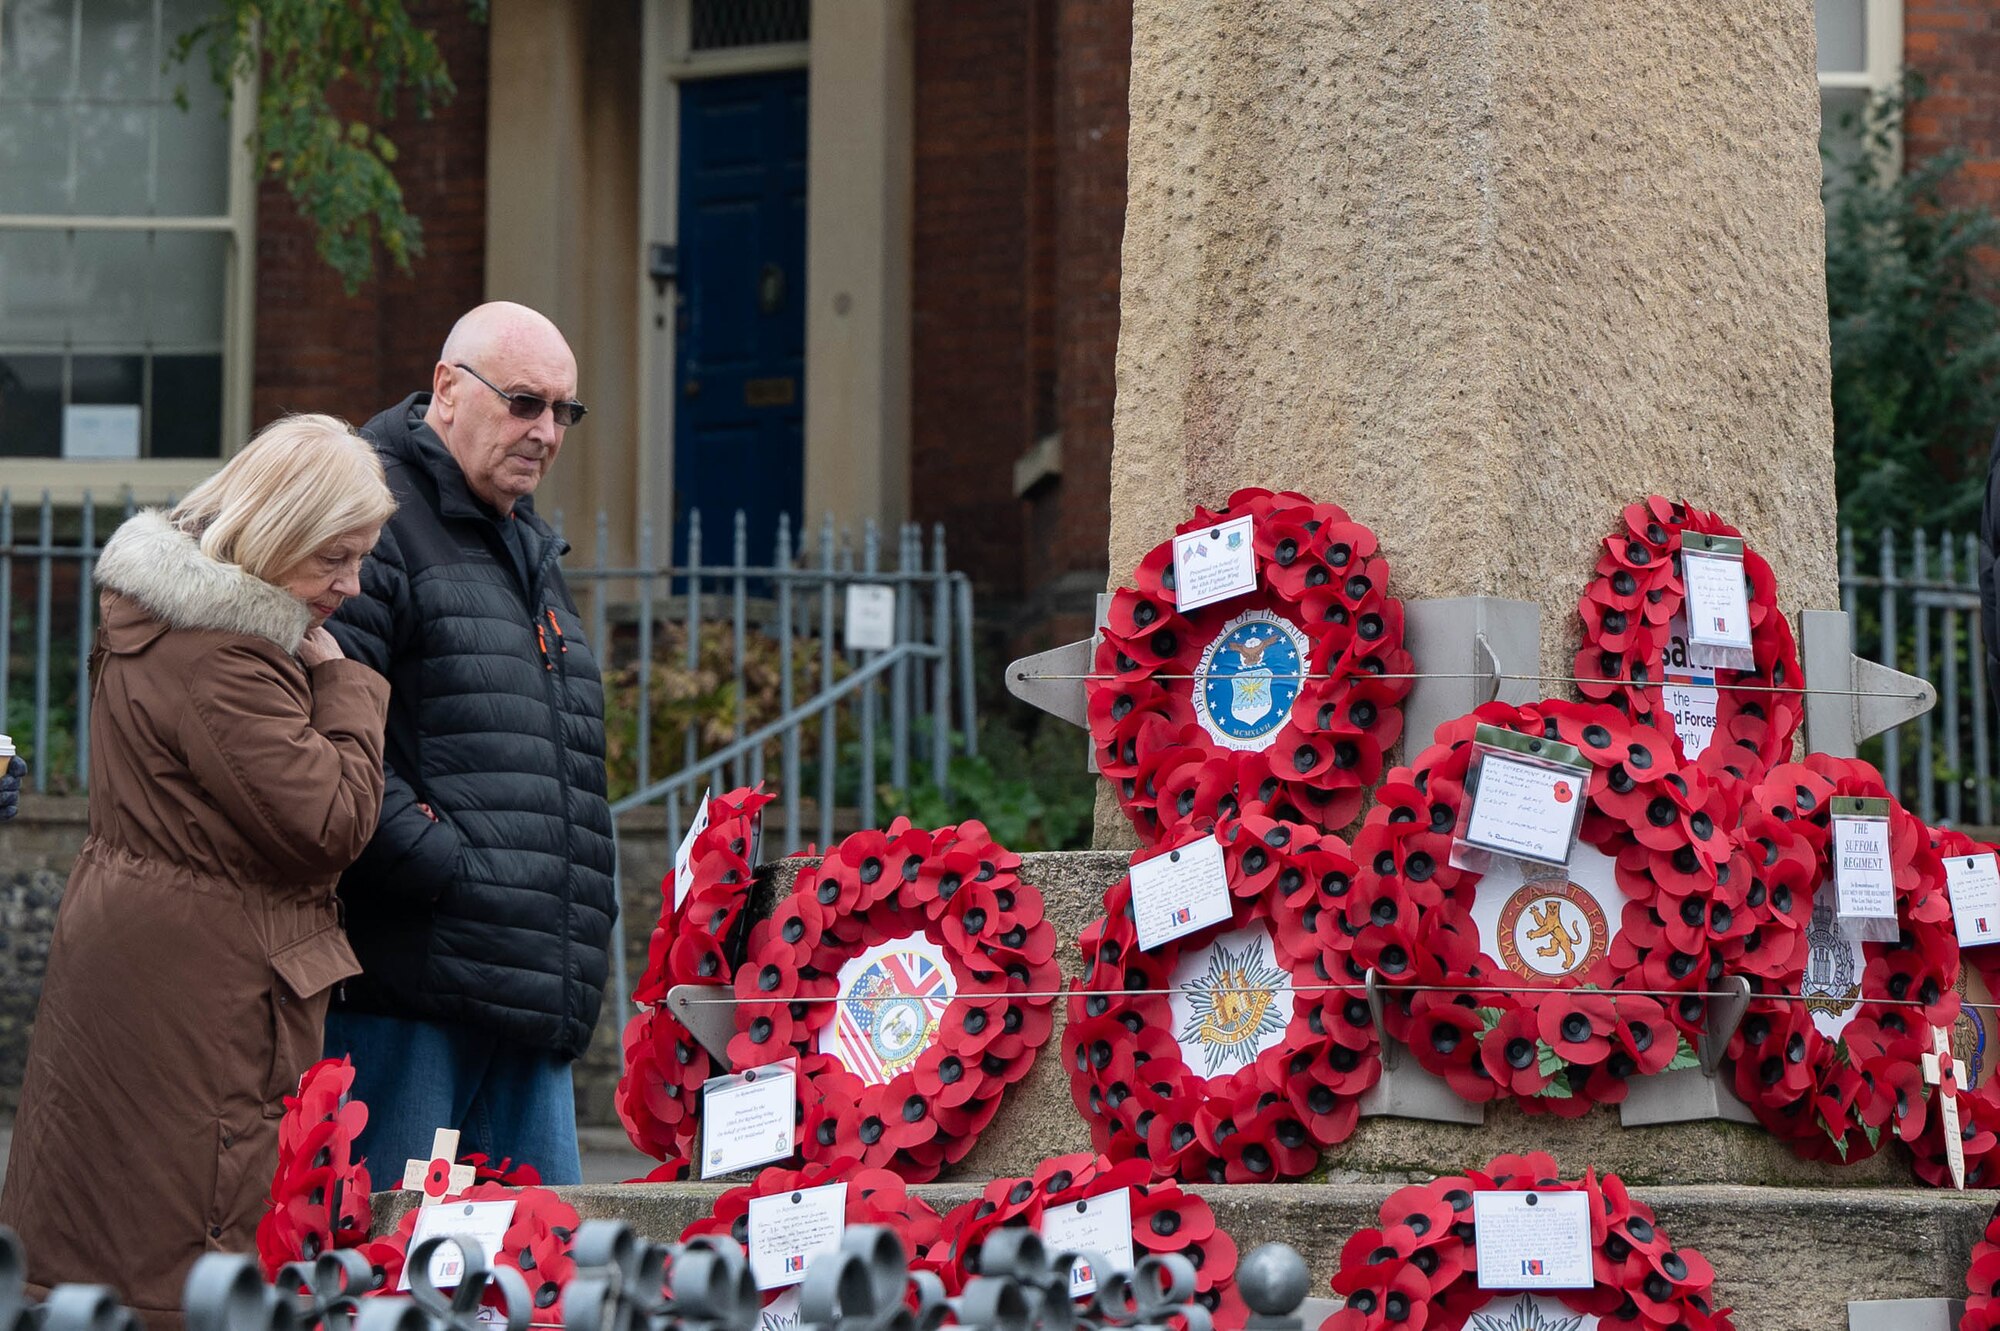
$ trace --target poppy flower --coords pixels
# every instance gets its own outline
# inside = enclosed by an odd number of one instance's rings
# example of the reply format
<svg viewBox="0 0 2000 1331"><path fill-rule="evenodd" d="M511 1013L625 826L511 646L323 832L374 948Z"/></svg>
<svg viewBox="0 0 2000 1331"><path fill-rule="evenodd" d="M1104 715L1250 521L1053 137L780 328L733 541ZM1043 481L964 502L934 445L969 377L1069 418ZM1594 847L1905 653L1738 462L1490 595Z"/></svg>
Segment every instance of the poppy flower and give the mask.
<svg viewBox="0 0 2000 1331"><path fill-rule="evenodd" d="M1593 1064L1603 1061L1610 1051L1612 1032L1618 1023L1612 999L1601 993L1579 991L1553 994L1536 1000L1536 1028L1541 1040L1566 1062Z"/></svg>
<svg viewBox="0 0 2000 1331"><path fill-rule="evenodd" d="M1550 1073L1542 1068L1538 1017L1534 1008L1518 1007L1507 1011L1482 1043L1481 1054L1485 1069L1495 1082L1517 1096L1533 1096L1549 1083Z"/></svg>

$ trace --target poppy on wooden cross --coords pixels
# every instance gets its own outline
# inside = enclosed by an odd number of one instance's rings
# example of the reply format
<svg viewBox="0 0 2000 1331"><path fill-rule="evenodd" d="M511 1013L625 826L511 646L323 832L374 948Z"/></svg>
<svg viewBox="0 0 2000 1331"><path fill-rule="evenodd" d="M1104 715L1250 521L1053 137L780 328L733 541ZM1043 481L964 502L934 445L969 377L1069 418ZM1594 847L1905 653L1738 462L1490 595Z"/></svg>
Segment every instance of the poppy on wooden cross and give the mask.
<svg viewBox="0 0 2000 1331"><path fill-rule="evenodd" d="M457 1130L439 1129L434 1134L432 1154L430 1160L412 1159L406 1161L402 1188L422 1191L421 1207L435 1205L471 1186L475 1180L476 1172L474 1166L455 1163L460 1134Z"/></svg>
<svg viewBox="0 0 2000 1331"><path fill-rule="evenodd" d="M1925 1080L1938 1087L1937 1100L1948 1163L1955 1188L1962 1191L1965 1187L1965 1158L1957 1100L1958 1085L1956 1064L1952 1052L1949 1029L1939 1026L1932 1029L1934 1051L1921 1056Z"/></svg>

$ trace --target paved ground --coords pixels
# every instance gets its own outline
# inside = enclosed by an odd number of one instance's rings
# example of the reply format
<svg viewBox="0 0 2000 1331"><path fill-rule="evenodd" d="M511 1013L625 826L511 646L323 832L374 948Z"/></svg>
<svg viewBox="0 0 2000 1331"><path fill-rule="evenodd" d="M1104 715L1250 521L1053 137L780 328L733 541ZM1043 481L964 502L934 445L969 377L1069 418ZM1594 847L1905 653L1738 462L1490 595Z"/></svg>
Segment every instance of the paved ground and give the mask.
<svg viewBox="0 0 2000 1331"><path fill-rule="evenodd" d="M618 1182L642 1176L656 1163L635 1150L620 1128L584 1128L579 1131L583 1178L586 1183ZM11 1123L0 1123L0 1180L4 1180L12 1134Z"/></svg>

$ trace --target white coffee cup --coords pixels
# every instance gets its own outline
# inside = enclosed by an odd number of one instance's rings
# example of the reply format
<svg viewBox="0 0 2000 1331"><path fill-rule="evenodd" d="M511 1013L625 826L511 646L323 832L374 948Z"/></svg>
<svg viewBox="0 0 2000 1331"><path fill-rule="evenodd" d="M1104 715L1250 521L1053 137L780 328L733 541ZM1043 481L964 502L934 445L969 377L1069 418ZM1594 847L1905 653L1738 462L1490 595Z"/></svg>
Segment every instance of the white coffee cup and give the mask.
<svg viewBox="0 0 2000 1331"><path fill-rule="evenodd" d="M11 737L5 734L0 734L0 768L5 766L4 760L13 757L16 753L16 747Z"/></svg>

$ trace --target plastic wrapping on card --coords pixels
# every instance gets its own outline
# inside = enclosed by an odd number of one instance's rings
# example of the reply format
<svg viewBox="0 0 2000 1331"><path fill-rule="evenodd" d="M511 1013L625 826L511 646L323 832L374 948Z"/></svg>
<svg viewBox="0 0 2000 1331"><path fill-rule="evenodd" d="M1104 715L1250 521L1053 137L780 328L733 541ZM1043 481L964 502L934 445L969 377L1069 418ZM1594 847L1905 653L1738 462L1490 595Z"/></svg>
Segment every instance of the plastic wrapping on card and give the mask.
<svg viewBox="0 0 2000 1331"><path fill-rule="evenodd" d="M1886 799L1842 796L1830 798L1831 832L1830 851L1834 869L1838 919L1850 936L1861 942L1894 943L1899 936L1889 825L1890 802Z"/></svg>
<svg viewBox="0 0 2000 1331"><path fill-rule="evenodd" d="M701 1088L701 1178L706 1179L792 1157L796 1148L795 1130L798 1100L797 1058L789 1058L777 1063L708 1079Z"/></svg>
<svg viewBox="0 0 2000 1331"><path fill-rule="evenodd" d="M1476 728L1472 756L1464 779L1465 793L1454 830L1450 862L1455 867L1485 875L1507 859L1540 866L1565 866L1571 857L1581 825L1592 769L1578 748L1549 739L1482 724Z"/></svg>
<svg viewBox="0 0 2000 1331"><path fill-rule="evenodd" d="M1739 538L1685 532L1682 536L1681 563L1685 598L1683 608L1688 633L1687 648L1690 665L1709 669L1754 670L1755 661L1749 616L1749 587L1744 566L1744 542Z"/></svg>

